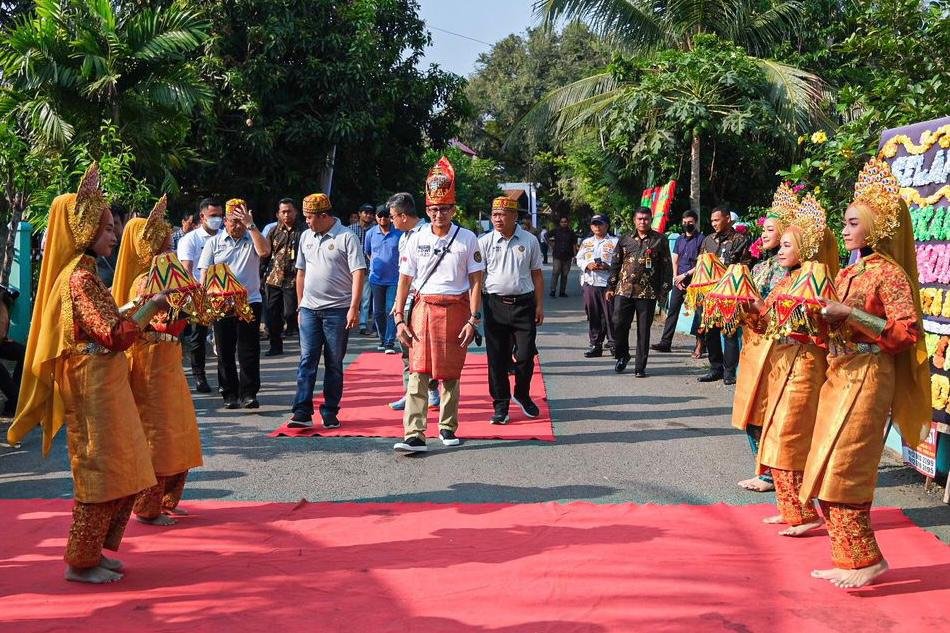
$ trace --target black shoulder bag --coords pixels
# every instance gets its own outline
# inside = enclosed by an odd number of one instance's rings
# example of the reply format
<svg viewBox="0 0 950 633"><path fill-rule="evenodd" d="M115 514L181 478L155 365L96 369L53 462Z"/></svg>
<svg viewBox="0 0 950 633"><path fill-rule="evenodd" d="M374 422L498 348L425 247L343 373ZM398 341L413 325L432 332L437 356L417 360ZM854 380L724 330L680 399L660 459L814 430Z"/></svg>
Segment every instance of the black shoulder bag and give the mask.
<svg viewBox="0 0 950 633"><path fill-rule="evenodd" d="M404 312L404 320L411 328L411 314L420 293L422 289L438 267L451 247L461 227L457 226L447 246L440 254L420 284L415 290L410 292Z"/></svg>

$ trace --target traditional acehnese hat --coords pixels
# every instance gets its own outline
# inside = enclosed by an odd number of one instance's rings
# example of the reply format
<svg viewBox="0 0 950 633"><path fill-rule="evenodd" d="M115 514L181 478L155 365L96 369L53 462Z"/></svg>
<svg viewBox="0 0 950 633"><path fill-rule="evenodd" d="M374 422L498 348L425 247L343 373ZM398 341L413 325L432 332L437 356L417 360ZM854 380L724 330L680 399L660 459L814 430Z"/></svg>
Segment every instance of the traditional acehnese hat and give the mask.
<svg viewBox="0 0 950 633"><path fill-rule="evenodd" d="M499 210L507 211L511 210L516 211L520 209L517 201L507 196L499 196L492 201L492 211Z"/></svg>
<svg viewBox="0 0 950 633"><path fill-rule="evenodd" d="M306 196L303 200L303 209L304 213L322 213L332 211L332 206L330 200L327 195L320 193L314 193Z"/></svg>
<svg viewBox="0 0 950 633"><path fill-rule="evenodd" d="M242 206L246 206L245 200L238 198L234 198L228 200L225 205L225 209L226 215L230 215L233 211Z"/></svg>
<svg viewBox="0 0 950 633"><path fill-rule="evenodd" d="M456 188L454 168L446 157L442 156L430 170L426 182L426 205L456 205Z"/></svg>

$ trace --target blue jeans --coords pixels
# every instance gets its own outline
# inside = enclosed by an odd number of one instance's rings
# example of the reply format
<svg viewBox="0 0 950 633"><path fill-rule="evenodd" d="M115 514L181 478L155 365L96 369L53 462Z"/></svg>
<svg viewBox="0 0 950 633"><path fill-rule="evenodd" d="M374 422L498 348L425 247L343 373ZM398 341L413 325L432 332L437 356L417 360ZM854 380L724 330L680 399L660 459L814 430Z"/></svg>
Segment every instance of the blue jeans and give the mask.
<svg viewBox="0 0 950 633"><path fill-rule="evenodd" d="M319 361L322 354L325 362L325 372L323 386L324 401L320 408L321 417L325 418L328 414L337 415L343 391L343 361L346 353L349 333L346 327L348 308L316 310L301 307L299 314L299 337L301 352L300 362L297 373L297 387L293 405L293 411L314 415L313 394Z"/></svg>
<svg viewBox="0 0 950 633"><path fill-rule="evenodd" d="M394 304L397 286L371 285L372 293L373 315L377 332L383 345L393 348L395 344L396 328L394 320L390 313Z"/></svg>
<svg viewBox="0 0 950 633"><path fill-rule="evenodd" d="M359 321L360 327L371 331L373 323L371 321L372 299L372 294L367 274L367 278L364 282L361 300Z"/></svg>

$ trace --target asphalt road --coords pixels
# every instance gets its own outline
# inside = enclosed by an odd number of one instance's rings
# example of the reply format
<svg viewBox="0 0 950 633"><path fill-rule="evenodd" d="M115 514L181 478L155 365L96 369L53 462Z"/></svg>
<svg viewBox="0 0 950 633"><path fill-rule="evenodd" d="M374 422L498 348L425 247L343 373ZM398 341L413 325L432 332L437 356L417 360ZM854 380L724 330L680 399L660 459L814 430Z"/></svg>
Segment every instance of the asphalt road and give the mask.
<svg viewBox="0 0 950 633"><path fill-rule="evenodd" d="M705 385L695 381L707 364L690 358L691 340L678 336L671 354L652 354L646 379L635 379L631 372L615 375L611 358L584 359L586 324L575 271L566 298L547 299L545 324L540 330L538 343L557 441L469 441L457 448L445 448L430 439L430 453L411 457L394 454L390 438L345 438L271 439L266 436L286 418L293 390L297 357L296 340L289 340L284 357L262 358L262 407L258 412L224 411L220 397L196 397L206 465L191 473L184 499L300 500L327 501L528 502L585 500L601 503L631 502L661 504L744 504L770 502L773 495L748 493L737 488L735 482L750 475L754 464L744 435L729 426L733 389L720 383ZM59 437L48 460L40 455L40 434L36 431L18 448L0 448L0 498L71 497L71 486L64 437ZM937 491L925 493L920 475L886 456L881 467L876 504L901 507L913 521L950 543L950 507L943 504ZM353 336L347 361L375 346L370 337ZM462 398L489 397L484 393L464 392ZM659 321L654 327L654 340L658 339Z"/></svg>

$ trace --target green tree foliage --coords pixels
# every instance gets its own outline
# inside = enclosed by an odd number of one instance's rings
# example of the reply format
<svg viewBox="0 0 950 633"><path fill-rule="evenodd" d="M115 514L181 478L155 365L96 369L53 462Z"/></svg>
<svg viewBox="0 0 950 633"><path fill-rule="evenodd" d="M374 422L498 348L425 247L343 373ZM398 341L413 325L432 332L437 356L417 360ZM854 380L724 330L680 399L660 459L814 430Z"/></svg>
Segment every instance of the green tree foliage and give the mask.
<svg viewBox="0 0 950 633"><path fill-rule="evenodd" d="M425 171L420 159L427 141L442 147L453 135L465 108L461 78L434 67L419 71L417 64L429 40L414 0L354 0L344 3L333 0L194 0L184 4L205 7L212 20L212 37L200 62L202 76L217 95L211 114L196 123L192 138L206 162L189 179L189 193L194 199L211 192L246 197L259 208L271 208L282 195L301 195L322 189L328 158L336 148L332 195L336 209L343 211L365 201L380 200L386 192L420 187Z"/></svg>
<svg viewBox="0 0 950 633"><path fill-rule="evenodd" d="M94 157L100 157L106 148L99 145L103 126L114 126L119 140L134 153L136 172L168 190L175 190L174 171L184 169L192 155L183 143L193 112L208 105L212 94L199 80L189 61L207 36L208 25L198 13L173 4L166 9L140 8L102 0L37 0L35 12L19 19L0 37L0 67L3 73L0 115L17 128L17 134L33 145L52 151L61 151L71 144L85 145Z"/></svg>

